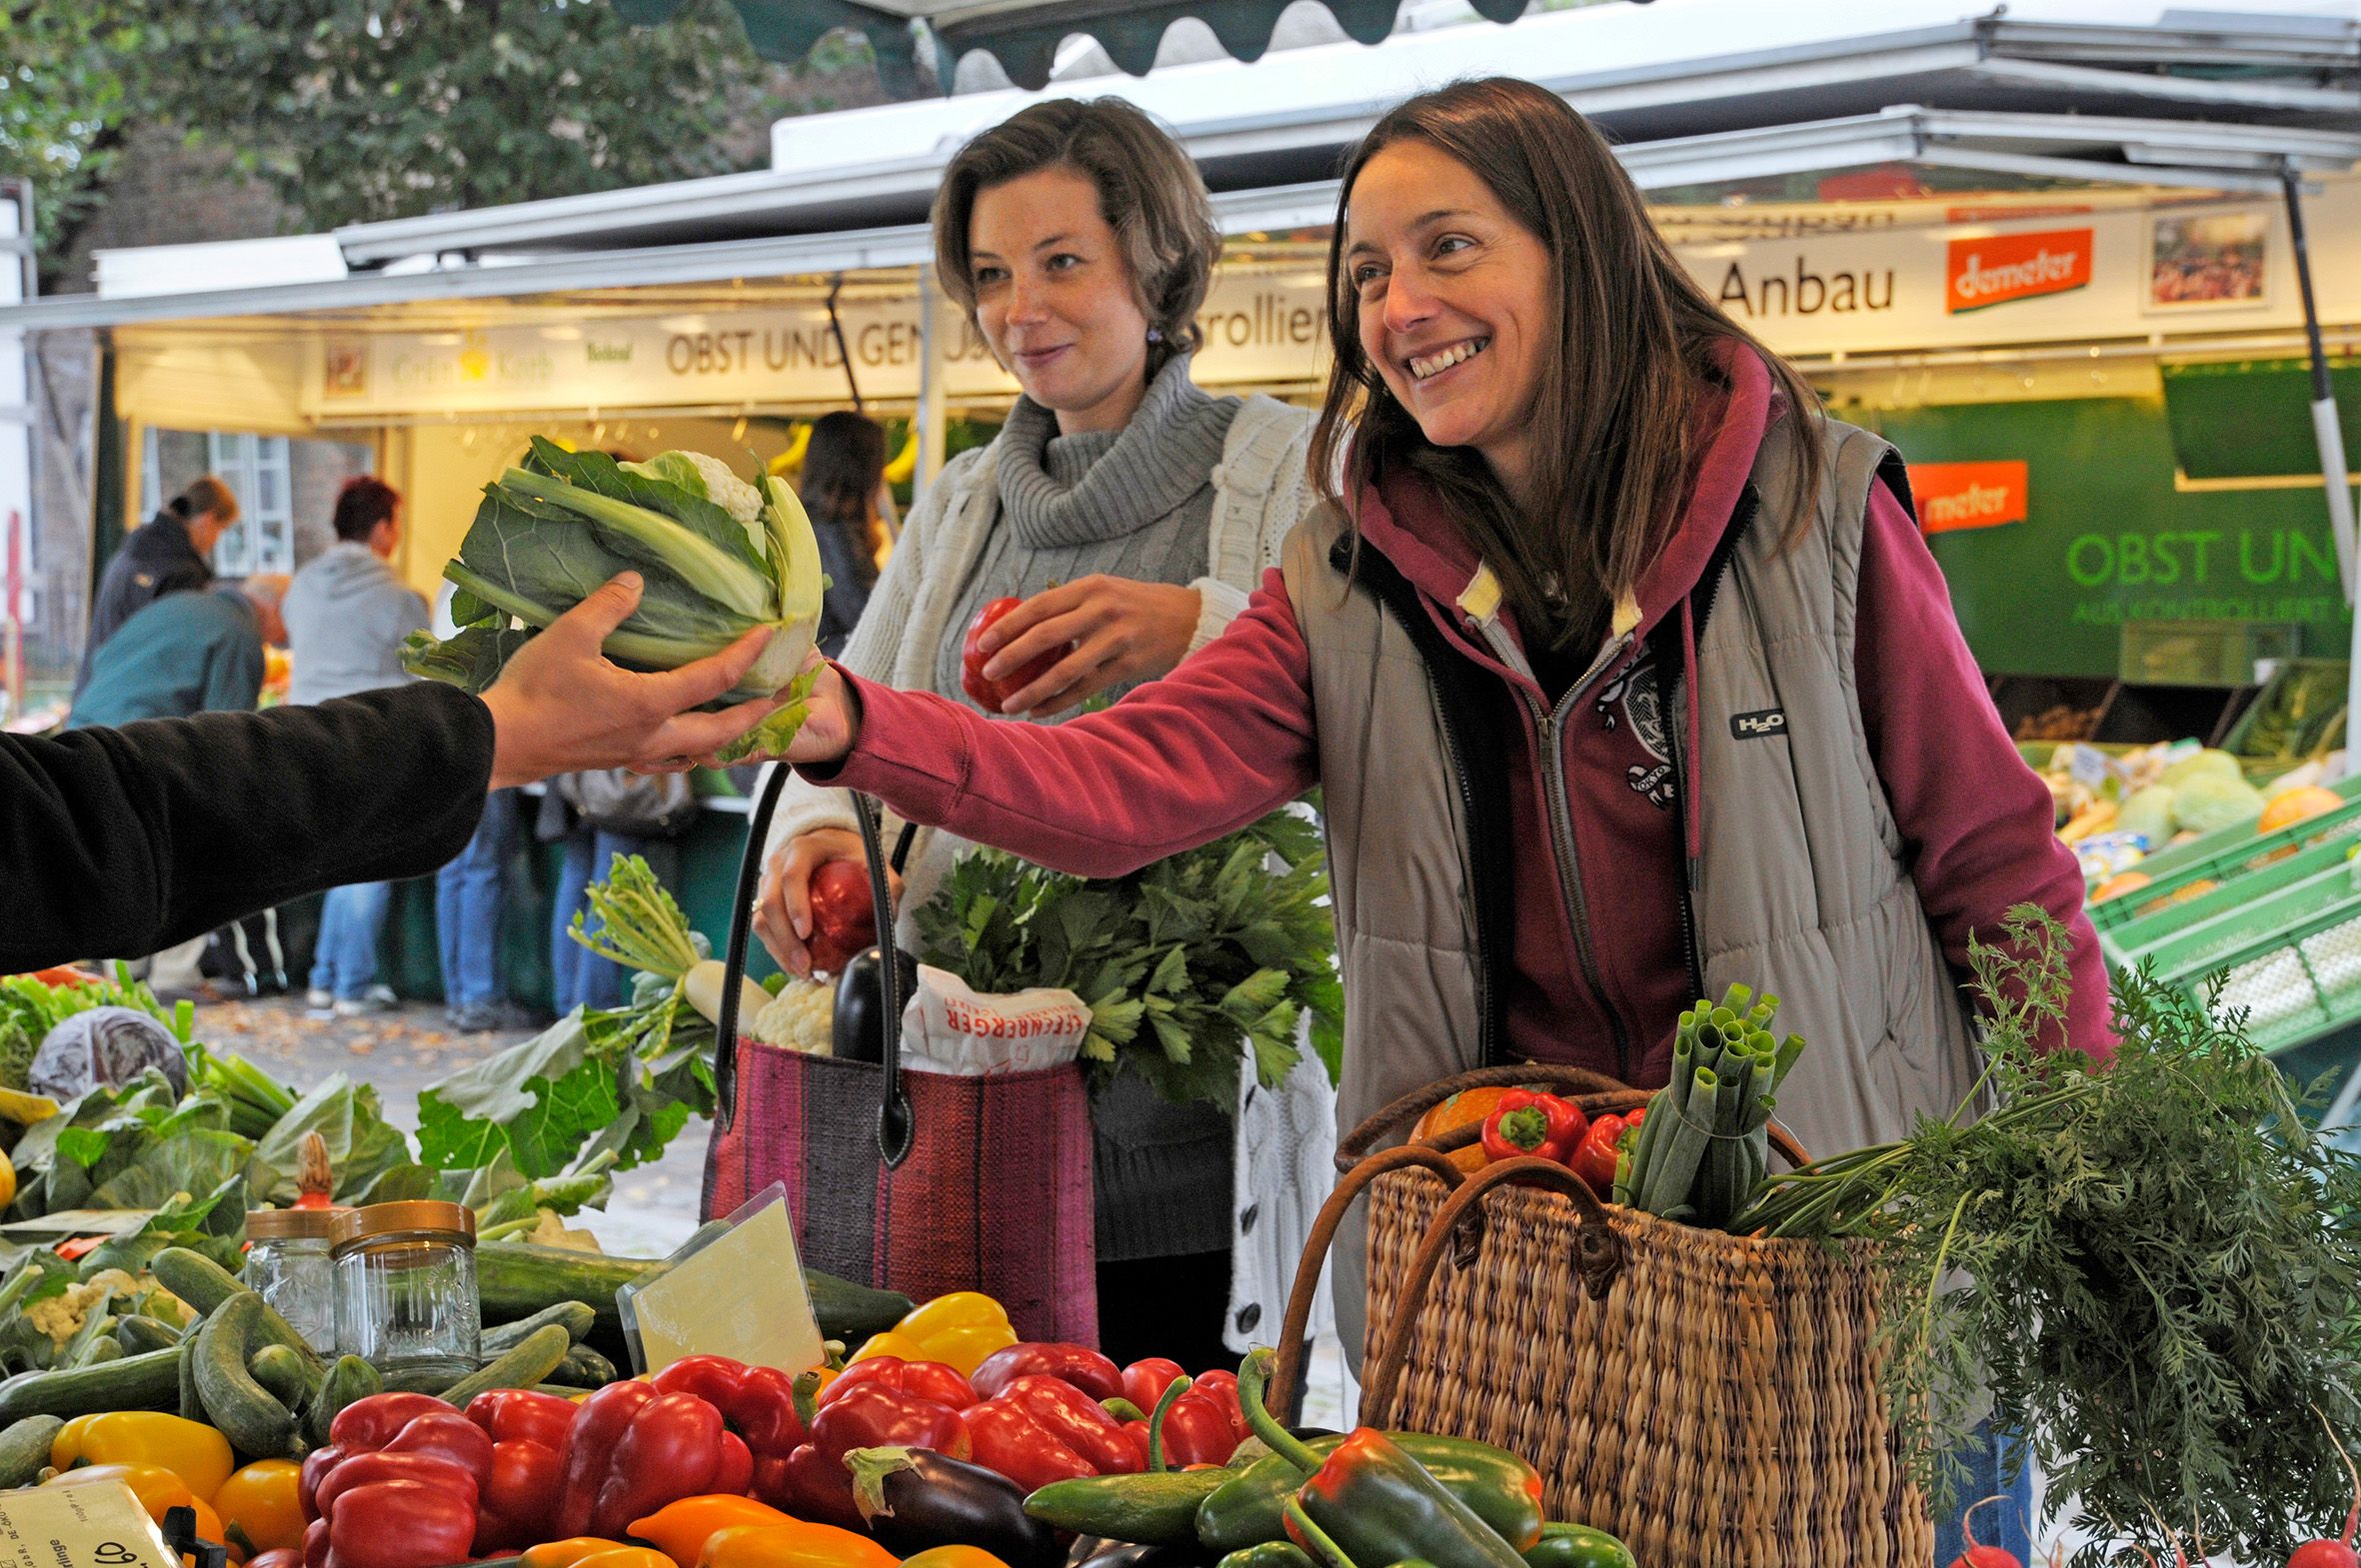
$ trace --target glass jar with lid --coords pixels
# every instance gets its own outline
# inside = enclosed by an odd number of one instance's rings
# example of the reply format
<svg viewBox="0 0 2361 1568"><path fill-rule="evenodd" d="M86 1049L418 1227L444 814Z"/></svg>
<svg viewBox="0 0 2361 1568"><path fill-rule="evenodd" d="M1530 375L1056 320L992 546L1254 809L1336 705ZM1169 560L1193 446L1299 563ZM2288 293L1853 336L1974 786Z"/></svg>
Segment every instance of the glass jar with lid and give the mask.
<svg viewBox="0 0 2361 1568"><path fill-rule="evenodd" d="M347 1210L340 1208L250 1210L246 1218L246 1235L251 1244L243 1268L243 1280L311 1344L325 1346L336 1341L336 1289L331 1251L333 1223Z"/></svg>
<svg viewBox="0 0 2361 1568"><path fill-rule="evenodd" d="M463 1376L477 1369L482 1352L473 1211L458 1203L417 1200L370 1205L345 1212L335 1222L332 1241L336 1286L335 1341L341 1353L361 1356L382 1371L413 1370Z"/></svg>

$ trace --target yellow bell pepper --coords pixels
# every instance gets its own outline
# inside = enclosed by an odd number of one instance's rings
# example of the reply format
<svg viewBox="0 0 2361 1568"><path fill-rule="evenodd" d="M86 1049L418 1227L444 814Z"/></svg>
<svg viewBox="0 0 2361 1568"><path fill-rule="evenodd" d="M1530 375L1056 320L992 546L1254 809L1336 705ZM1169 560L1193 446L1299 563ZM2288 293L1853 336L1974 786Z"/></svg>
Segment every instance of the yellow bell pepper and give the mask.
<svg viewBox="0 0 2361 1568"><path fill-rule="evenodd" d="M521 1568L576 1568L592 1559L621 1551L636 1550L625 1543L606 1538L585 1536L537 1544L526 1549L520 1556ZM656 1554L660 1562L669 1564L669 1559Z"/></svg>
<svg viewBox="0 0 2361 1568"><path fill-rule="evenodd" d="M142 1464L159 1466L179 1476L196 1498L211 1499L236 1468L230 1442L215 1428L171 1414L145 1411L116 1411L74 1418L53 1439L50 1464L61 1471L87 1464Z"/></svg>
<svg viewBox="0 0 2361 1568"><path fill-rule="evenodd" d="M232 1532L231 1545L242 1545L254 1554L281 1548L301 1550L306 1526L299 1499L300 1464L289 1459L269 1459L252 1463L232 1473L211 1499L226 1531Z"/></svg>
<svg viewBox="0 0 2361 1568"><path fill-rule="evenodd" d="M53 1487L120 1484L130 1489L148 1515L161 1526L169 1509L176 1506L189 1507L195 1513L197 1534L203 1539L218 1542L224 1538L222 1520L209 1503L195 1496L179 1475L159 1465L138 1463L90 1464L60 1473L42 1485Z"/></svg>
<svg viewBox="0 0 2361 1568"><path fill-rule="evenodd" d="M929 1549L904 1560L902 1568L1009 1568L1003 1560L979 1547L962 1544L950 1544Z"/></svg>
<svg viewBox="0 0 2361 1568"><path fill-rule="evenodd" d="M966 1291L942 1295L918 1306L885 1335L874 1336L854 1359L884 1354L951 1365L967 1376L990 1355L1017 1342L1016 1334L1001 1303L980 1292ZM882 1338L896 1342L892 1348L874 1349Z"/></svg>
<svg viewBox="0 0 2361 1568"><path fill-rule="evenodd" d="M663 1552L649 1547L627 1545L614 1547L577 1560L571 1568L676 1568L674 1561Z"/></svg>
<svg viewBox="0 0 2361 1568"><path fill-rule="evenodd" d="M790 1520L782 1525L738 1525L719 1530L707 1538L693 1568L897 1568L899 1559L871 1538L830 1525Z"/></svg>
<svg viewBox="0 0 2361 1568"><path fill-rule="evenodd" d="M710 1494L675 1500L650 1516L631 1522L628 1533L659 1548L682 1568L693 1568L707 1539L722 1529L741 1526L776 1526L796 1523L791 1515L744 1495Z"/></svg>

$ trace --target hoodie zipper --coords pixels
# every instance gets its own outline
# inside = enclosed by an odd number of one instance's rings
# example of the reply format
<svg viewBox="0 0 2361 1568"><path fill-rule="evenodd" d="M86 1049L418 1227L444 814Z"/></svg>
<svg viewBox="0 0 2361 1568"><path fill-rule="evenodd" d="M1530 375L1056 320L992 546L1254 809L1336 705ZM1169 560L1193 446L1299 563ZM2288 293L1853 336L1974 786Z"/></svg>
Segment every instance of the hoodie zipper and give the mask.
<svg viewBox="0 0 2361 1568"><path fill-rule="evenodd" d="M1573 933L1578 963L1586 984L1609 1022L1614 1039L1618 1079L1630 1082L1631 1042L1627 1026L1605 990L1593 947L1571 816L1563 747L1558 739L1568 716L1594 682L1629 650L1632 637L1628 633L1612 638L1552 711L1522 685L1515 689L1534 720L1543 772L1544 791L1561 894ZM1530 681L1530 665L1495 619L1479 623L1482 635L1499 658Z"/></svg>

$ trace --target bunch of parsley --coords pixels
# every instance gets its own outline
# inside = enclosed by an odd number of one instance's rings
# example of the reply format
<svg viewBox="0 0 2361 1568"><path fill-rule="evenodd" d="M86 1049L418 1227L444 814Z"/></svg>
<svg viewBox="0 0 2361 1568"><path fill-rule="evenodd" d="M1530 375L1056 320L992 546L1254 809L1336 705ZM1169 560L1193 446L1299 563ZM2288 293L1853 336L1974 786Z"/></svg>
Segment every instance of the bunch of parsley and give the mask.
<svg viewBox="0 0 2361 1568"><path fill-rule="evenodd" d="M1170 1101L1234 1107L1238 1073L1249 1052L1260 1083L1274 1086L1297 1064L1297 1022L1308 1014L1313 1045L1333 1075L1340 1057L1341 1003L1322 842L1316 821L1284 807L1223 838L1113 880L1089 880L1045 869L1000 850L979 848L963 854L939 891L915 915L924 961L955 973L982 993L1010 992L1038 986L1071 988L1094 1010L1083 1056L1106 1073L1136 1071Z"/></svg>
<svg viewBox="0 0 2361 1568"><path fill-rule="evenodd" d="M2098 1539L2077 1561L2095 1563L2126 1541L2170 1552L2168 1533L2245 1562L2284 1561L2293 1545L2342 1522L2351 1496L2328 1430L2361 1435L2361 1164L2308 1129L2281 1072L2244 1034L2243 1022L2139 972L2114 979L2117 1055L2101 1069L2076 1052L2044 1056L2036 1045L2062 1022L2069 983L2063 930L2036 909L2012 910L2004 946L1974 949L1975 987L1986 1005L1988 1072L1971 1104L1990 1094L1998 1107L1980 1119L1922 1120L1909 1140L1839 1157L1767 1184L1745 1223L1782 1234L1869 1239L1891 1267L1881 1317L1891 1405L1912 1469L1941 1507L1956 1494L1953 1448L1987 1403L2020 1432L2057 1498L2071 1496L2075 1527Z"/></svg>

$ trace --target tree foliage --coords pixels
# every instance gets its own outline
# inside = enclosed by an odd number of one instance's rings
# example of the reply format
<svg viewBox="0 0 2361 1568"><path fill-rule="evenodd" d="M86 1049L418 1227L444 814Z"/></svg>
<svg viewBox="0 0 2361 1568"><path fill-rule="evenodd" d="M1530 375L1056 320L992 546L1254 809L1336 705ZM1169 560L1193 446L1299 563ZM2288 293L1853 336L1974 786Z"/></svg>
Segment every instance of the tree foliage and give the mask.
<svg viewBox="0 0 2361 1568"><path fill-rule="evenodd" d="M268 184L303 225L313 229L722 173L761 156L735 129L763 119L807 72L784 72L759 60L727 0L700 0L663 26L632 27L604 0L0 0L0 171L34 179L46 262L54 264L100 200L129 128L170 126Z"/></svg>

